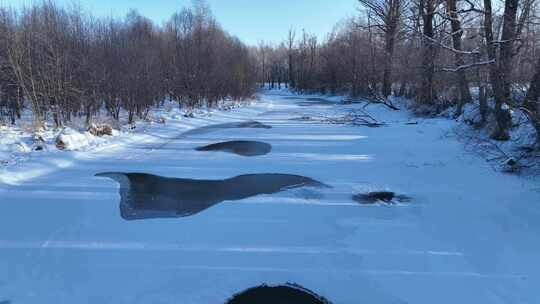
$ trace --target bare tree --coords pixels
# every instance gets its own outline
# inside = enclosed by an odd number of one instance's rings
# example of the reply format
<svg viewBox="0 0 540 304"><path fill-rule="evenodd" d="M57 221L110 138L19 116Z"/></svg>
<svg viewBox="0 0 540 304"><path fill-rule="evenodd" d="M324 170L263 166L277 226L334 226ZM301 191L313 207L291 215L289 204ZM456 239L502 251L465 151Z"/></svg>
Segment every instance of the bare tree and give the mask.
<svg viewBox="0 0 540 304"><path fill-rule="evenodd" d="M536 132L536 144L540 145L540 88L540 57L539 57L534 75L530 83L528 91L525 99L523 105L522 110L524 110Z"/></svg>
<svg viewBox="0 0 540 304"><path fill-rule="evenodd" d="M0 8L0 121L2 121L4 116L7 116L11 124L15 124L16 119L21 118L22 102L22 98L21 93L16 81L16 78L9 63L9 50L8 46L12 44L13 26L13 18L12 13L7 10Z"/></svg>
<svg viewBox="0 0 540 304"><path fill-rule="evenodd" d="M418 7L419 13L422 19L422 64L421 81L420 88L418 93L417 100L420 104L426 105L435 104L436 95L434 85L435 66L436 48L434 43L435 39L435 33L433 24L436 6L436 0L420 0Z"/></svg>
<svg viewBox="0 0 540 304"><path fill-rule="evenodd" d="M456 67L464 66L465 62L462 51L462 40L463 30L457 8L457 0L445 0L448 18L450 18L452 42L453 49L458 52L454 52L455 63ZM466 71L463 69L457 70L459 96L455 115L456 117L462 114L464 104L473 101L470 92L469 83L467 79Z"/></svg>
<svg viewBox="0 0 540 304"><path fill-rule="evenodd" d="M382 87L382 94L385 98L391 95L392 91L393 77L392 79L394 52L396 40L399 29L400 22L403 11L403 0L359 0L360 3L371 12L376 19L376 25L383 33L385 58L384 63Z"/></svg>
<svg viewBox="0 0 540 304"><path fill-rule="evenodd" d="M515 54L514 45L516 37L516 18L518 10L519 0L505 0L505 4L502 27L502 32L500 41L494 41L489 27L491 24L491 0L485 0L486 22L485 20L486 32L486 42L491 53L490 59L495 59L497 64L491 71L492 84L496 101L494 110L496 119L496 128L491 137L498 140L506 140L510 139L509 130L512 124L511 116L509 112L511 79L512 61ZM499 44L499 51L497 58L495 48Z"/></svg>
<svg viewBox="0 0 540 304"><path fill-rule="evenodd" d="M294 51L295 53L294 47L296 38L296 34L295 30L291 29L290 29L288 33L287 42L288 64L288 79L289 85L291 88L295 88L296 86L294 70Z"/></svg>

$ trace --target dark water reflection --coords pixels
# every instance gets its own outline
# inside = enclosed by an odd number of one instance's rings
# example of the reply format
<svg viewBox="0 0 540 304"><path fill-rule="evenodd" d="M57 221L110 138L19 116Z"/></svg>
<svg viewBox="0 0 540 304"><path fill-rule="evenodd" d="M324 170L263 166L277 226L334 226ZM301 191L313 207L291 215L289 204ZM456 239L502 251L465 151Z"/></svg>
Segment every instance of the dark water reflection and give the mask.
<svg viewBox="0 0 540 304"><path fill-rule="evenodd" d="M330 304L329 301L309 290L297 285L287 285L272 287L264 285L258 287L252 288L236 295L226 303L229 304Z"/></svg>
<svg viewBox="0 0 540 304"><path fill-rule="evenodd" d="M265 155L271 152L272 148L270 144L262 142L254 141L229 141L225 142L217 143L201 147L196 148L197 151L217 151L233 153L238 155L245 156L258 156Z"/></svg>
<svg viewBox="0 0 540 304"><path fill-rule="evenodd" d="M170 178L140 173L100 173L95 176L110 178L120 184L120 209L122 218L126 220L133 220L159 218L173 218L190 216L196 214L224 201L236 201L263 194L271 194L295 188L310 187L328 188L329 186L308 177L284 174L256 174L242 175L232 178L220 180L201 180L177 178Z"/></svg>
<svg viewBox="0 0 540 304"><path fill-rule="evenodd" d="M337 103L326 99L320 98L307 98L305 102L297 102L296 104L300 106L306 107L313 106L332 106L337 104Z"/></svg>

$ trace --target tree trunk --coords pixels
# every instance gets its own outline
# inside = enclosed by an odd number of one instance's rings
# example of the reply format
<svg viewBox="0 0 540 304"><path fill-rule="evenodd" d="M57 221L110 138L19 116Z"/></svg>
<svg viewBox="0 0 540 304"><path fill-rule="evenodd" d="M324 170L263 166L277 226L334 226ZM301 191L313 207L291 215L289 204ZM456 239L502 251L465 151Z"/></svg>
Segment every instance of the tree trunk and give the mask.
<svg viewBox="0 0 540 304"><path fill-rule="evenodd" d="M479 87L479 108L480 112L481 120L479 124L480 127L485 125L488 116L489 110L487 99L487 92L486 88L482 83Z"/></svg>
<svg viewBox="0 0 540 304"><path fill-rule="evenodd" d="M289 55L288 65L289 83L289 87L291 88L295 88L296 86L295 80L294 78L294 74L293 57L291 52Z"/></svg>
<svg viewBox="0 0 540 304"><path fill-rule="evenodd" d="M536 132L536 145L540 145L540 111L539 107L540 87L540 58L539 56L536 68L535 73L532 79L523 105L525 109L526 113L530 120Z"/></svg>
<svg viewBox="0 0 540 304"><path fill-rule="evenodd" d="M385 60L384 67L383 80L382 93L384 98L386 98L392 94L392 74L393 62L395 39L395 28L387 29L385 40Z"/></svg>
<svg viewBox="0 0 540 304"><path fill-rule="evenodd" d="M389 6L388 11L386 15L385 26L385 62L383 78L383 83L382 92L384 97L386 98L392 94L393 74L393 62L395 47L395 42L399 24L401 9L401 0L389 0Z"/></svg>
<svg viewBox="0 0 540 304"><path fill-rule="evenodd" d="M288 67L289 87L292 88L296 88L296 84L294 72L294 61L293 63L294 58L293 54L294 50L295 38L296 34L294 30L290 28L288 38Z"/></svg>
<svg viewBox="0 0 540 304"><path fill-rule="evenodd" d="M435 100L435 94L433 85L433 81L435 70L434 62L436 53L435 47L432 40L434 39L433 18L435 7L435 0L420 0L420 10L423 20L423 48L422 69L423 67L421 85L419 96L419 104L434 104Z"/></svg>
<svg viewBox="0 0 540 304"><path fill-rule="evenodd" d="M451 21L452 38L453 48L458 51L462 51L462 36L463 32L457 11L456 0L446 0L447 11ZM470 102L472 99L469 87L469 83L467 79L465 70L462 69L457 72L459 96L458 101L458 105L456 110L455 117L459 117L462 113L464 104ZM457 67L461 66L465 64L463 57L463 55L458 52L454 52L454 58L455 64Z"/></svg>
<svg viewBox="0 0 540 304"><path fill-rule="evenodd" d="M510 75L512 68L512 60L514 56L514 43L516 31L516 19L519 0L505 0L505 6L502 33L500 44L499 56L496 67L493 68L491 72L496 74L491 76L493 88L495 96L495 108L496 128L490 137L496 140L510 140L509 130L512 125L512 118L509 110L510 92L511 83L510 82ZM493 43L493 36L491 36L492 52L495 59L495 47Z"/></svg>

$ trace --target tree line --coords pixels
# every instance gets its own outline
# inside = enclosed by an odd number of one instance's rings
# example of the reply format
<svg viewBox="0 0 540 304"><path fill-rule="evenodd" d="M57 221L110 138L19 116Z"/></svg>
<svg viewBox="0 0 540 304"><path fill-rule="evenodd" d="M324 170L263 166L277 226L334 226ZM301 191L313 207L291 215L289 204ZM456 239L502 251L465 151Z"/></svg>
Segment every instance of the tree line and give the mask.
<svg viewBox="0 0 540 304"><path fill-rule="evenodd" d="M177 101L181 107L212 106L227 98L238 99L249 97L253 94L256 84L255 66L256 62L246 45L223 30L212 15L204 1L196 1L192 8L185 8L175 14L161 27L133 10L124 18L98 18L86 13L79 7L60 7L52 1L43 2L19 9L0 8L0 119L14 123L21 118L22 111L27 107L31 110L38 128L51 119L58 128L75 117L84 117L88 125L103 111L118 121L122 110L127 111L130 124L137 118L145 118L152 106L159 106L167 98Z"/></svg>
<svg viewBox="0 0 540 304"><path fill-rule="evenodd" d="M342 22L322 41L308 32L291 30L280 45L262 43L253 51L257 58L257 77L259 82L274 85L284 82L296 90L325 93L348 93L354 96L364 96L383 99L393 96L405 96L411 99L414 109L420 114L436 114L452 106L456 108L455 117L462 115L464 105L473 104L479 113L477 119L471 122L478 128L486 128L494 140L510 140L510 131L516 124L525 123L532 127L536 143L540 144L540 55L538 48L540 37L537 0L506 0L492 3L492 0L359 0L359 12L357 17ZM513 121L512 112L521 114L528 119L524 122Z"/></svg>

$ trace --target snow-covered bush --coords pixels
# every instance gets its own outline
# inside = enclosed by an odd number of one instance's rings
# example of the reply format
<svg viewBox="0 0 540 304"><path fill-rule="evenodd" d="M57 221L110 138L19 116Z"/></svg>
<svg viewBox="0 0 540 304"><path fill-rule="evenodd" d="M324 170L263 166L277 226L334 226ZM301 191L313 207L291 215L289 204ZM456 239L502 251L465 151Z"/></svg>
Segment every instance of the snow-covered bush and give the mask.
<svg viewBox="0 0 540 304"><path fill-rule="evenodd" d="M92 135L89 133L84 133L84 134L70 128L64 128L58 135L55 140L56 147L60 150L66 150L70 151L73 150L77 150L83 147L90 145Z"/></svg>

